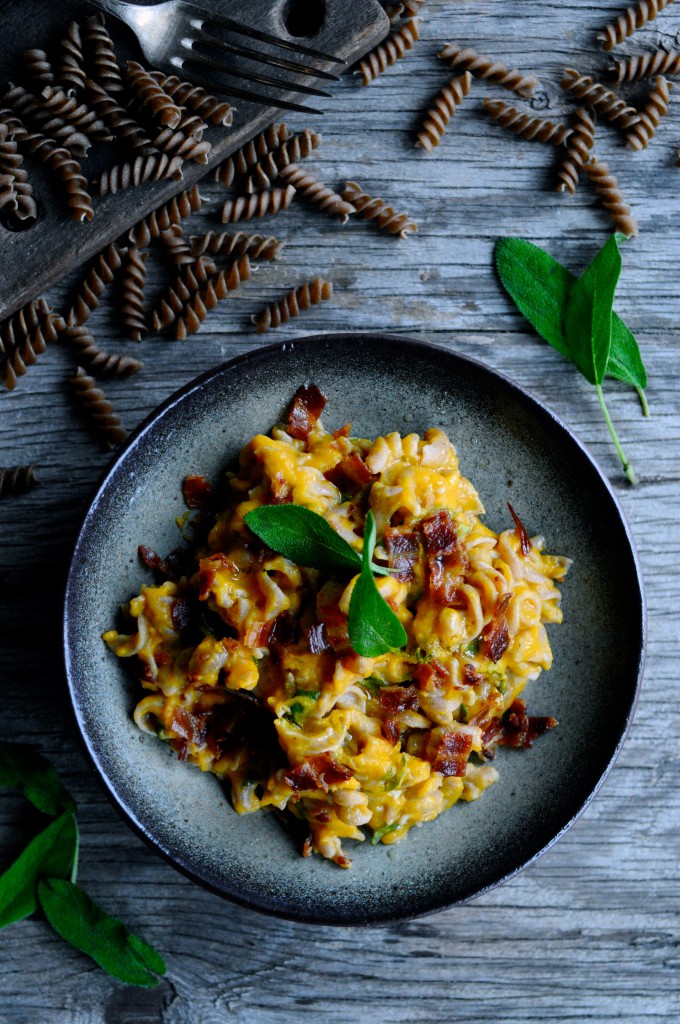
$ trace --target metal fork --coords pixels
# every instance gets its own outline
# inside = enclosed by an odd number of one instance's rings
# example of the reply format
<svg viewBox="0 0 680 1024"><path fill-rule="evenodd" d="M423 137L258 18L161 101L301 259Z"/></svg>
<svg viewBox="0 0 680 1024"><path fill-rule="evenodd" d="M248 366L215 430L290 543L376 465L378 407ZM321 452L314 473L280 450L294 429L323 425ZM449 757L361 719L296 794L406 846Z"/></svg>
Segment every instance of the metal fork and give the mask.
<svg viewBox="0 0 680 1024"><path fill-rule="evenodd" d="M124 21L133 31L148 62L156 68L167 73L181 71L185 77L230 96L283 109L316 113L323 111L281 98L210 79L194 71L195 67L283 91L323 97L331 95L314 87L267 75L242 64L241 60L300 75L337 81L339 76L222 37L221 31L255 40L261 43L325 62L345 64L344 60L297 43L281 39L235 20L206 12L194 4L176 0L145 6L114 0L91 0L99 7ZM220 60L196 51L197 45L215 50L224 58ZM238 63L229 63L229 57L237 59Z"/></svg>

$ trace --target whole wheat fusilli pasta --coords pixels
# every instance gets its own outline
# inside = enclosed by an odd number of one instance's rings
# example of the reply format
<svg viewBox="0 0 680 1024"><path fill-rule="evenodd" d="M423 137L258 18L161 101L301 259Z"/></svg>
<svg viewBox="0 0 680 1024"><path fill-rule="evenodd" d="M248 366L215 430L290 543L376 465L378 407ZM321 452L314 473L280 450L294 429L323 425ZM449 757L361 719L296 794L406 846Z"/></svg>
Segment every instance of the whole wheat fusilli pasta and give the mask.
<svg viewBox="0 0 680 1024"><path fill-rule="evenodd" d="M658 49L651 53L632 55L611 65L609 70L615 78L618 85L626 84L646 78L650 78L659 75L675 76L680 75L680 52L673 50Z"/></svg>
<svg viewBox="0 0 680 1024"><path fill-rule="evenodd" d="M75 377L69 379L75 401L100 434L109 448L114 448L126 439L127 434L107 397L92 376L88 375L83 367L78 367Z"/></svg>
<svg viewBox="0 0 680 1024"><path fill-rule="evenodd" d="M656 131L662 117L666 115L672 86L663 76L659 75L655 80L654 84L647 97L645 105L640 112L640 121L631 128L626 137L628 148L637 151L647 148Z"/></svg>
<svg viewBox="0 0 680 1024"><path fill-rule="evenodd" d="M257 333L262 333L271 328L275 328L322 301L328 301L333 295L333 285L317 276L313 281L304 284L288 293L284 298L272 303L259 313L252 316L252 321L257 329Z"/></svg>
<svg viewBox="0 0 680 1024"><path fill-rule="evenodd" d="M292 137L276 149L269 153L254 166L248 178L246 188L247 192L251 192L270 188L279 175L282 168L292 163L297 163L301 160L306 158L321 144L322 136L309 129L305 129L301 134Z"/></svg>
<svg viewBox="0 0 680 1024"><path fill-rule="evenodd" d="M120 191L137 187L144 182L156 182L162 179L182 180L183 174L182 170L183 160L181 156L168 156L165 152L144 157L140 156L129 162L112 167L103 172L98 183L98 190L100 195L114 194Z"/></svg>
<svg viewBox="0 0 680 1024"><path fill-rule="evenodd" d="M39 103L44 109L65 122L73 125L75 129L86 134L89 138L95 141L109 142L113 140L113 135L105 124L87 104L81 103L74 97L67 94L63 89L47 86L40 93Z"/></svg>
<svg viewBox="0 0 680 1024"><path fill-rule="evenodd" d="M609 24L597 35L597 39L605 50L611 50L617 44L622 42L647 23L655 18L673 0L640 0L635 6L630 7L613 22Z"/></svg>
<svg viewBox="0 0 680 1024"><path fill-rule="evenodd" d="M198 86L180 79L176 76L168 76L159 71L154 70L149 73L162 88L180 107L184 107L199 115L202 119L229 128L233 122L233 109L228 103L221 101Z"/></svg>
<svg viewBox="0 0 680 1024"><path fill-rule="evenodd" d="M126 337L133 341L141 341L148 335L149 331L144 308L145 288L147 269L146 265L148 254L133 246L128 249L123 265L121 276L121 297L120 314Z"/></svg>
<svg viewBox="0 0 680 1024"><path fill-rule="evenodd" d="M590 76L582 75L574 69L569 68L564 71L561 87L565 90L570 92L585 105L593 107L598 114L603 116L611 122L625 129L630 128L640 120L639 113L603 85L594 81Z"/></svg>
<svg viewBox="0 0 680 1024"><path fill-rule="evenodd" d="M510 69L502 63L493 61L490 57L478 54L473 48L461 48L455 43L448 43L438 54L439 58L448 63L451 68L461 72L469 71L474 78L487 79L498 84L504 88L513 91L526 98L532 97L538 84L538 80L532 75L525 75L517 69Z"/></svg>
<svg viewBox="0 0 680 1024"><path fill-rule="evenodd" d="M270 261L279 259L286 242L273 237L267 237L256 234L249 234L239 231L234 234L226 233L217 233L210 231L203 235L190 237L192 254L197 258L203 255L214 256L219 256L223 258L235 258L247 254L254 260L260 259Z"/></svg>
<svg viewBox="0 0 680 1024"><path fill-rule="evenodd" d="M128 61L125 76L127 84L140 112L146 113L154 121L158 121L162 127L177 128L182 116L180 108L168 95L155 80L150 73L135 61Z"/></svg>
<svg viewBox="0 0 680 1024"><path fill-rule="evenodd" d="M181 269L174 283L167 289L153 313L151 319L153 329L158 332L165 330L174 324L179 316L183 315L193 296L203 287L207 285L211 277L215 272L215 266L210 257L200 256L190 264L185 264Z"/></svg>
<svg viewBox="0 0 680 1024"><path fill-rule="evenodd" d="M454 76L441 90L429 107L416 138L415 145L424 149L430 154L439 145L445 131L458 106L469 92L472 82L472 75L465 71L462 75Z"/></svg>
<svg viewBox="0 0 680 1024"><path fill-rule="evenodd" d="M46 136L59 145L66 148L77 158L85 156L91 145L90 138L85 134L41 105L39 98L21 87L10 81L2 95L3 102L7 103L20 119L36 132Z"/></svg>
<svg viewBox="0 0 680 1024"><path fill-rule="evenodd" d="M19 466L0 469L0 498L5 498L9 496L17 496L26 493L35 487L39 482L35 474L35 465L28 466Z"/></svg>
<svg viewBox="0 0 680 1024"><path fill-rule="evenodd" d="M321 210L333 216L339 216L344 224L346 223L350 215L356 212L354 207L326 185L307 172L296 164L290 164L281 170L280 177L283 182L294 189L316 206Z"/></svg>
<svg viewBox="0 0 680 1024"><path fill-rule="evenodd" d="M580 175L589 158L594 143L595 131L595 118L587 108L579 108L574 117L573 130L568 140L565 157L558 172L559 183L556 190L574 195Z"/></svg>
<svg viewBox="0 0 680 1024"><path fill-rule="evenodd" d="M193 263L195 259L191 246L185 238L181 225L171 225L170 227L162 231L160 235L160 239L165 253L169 256L172 263L177 266Z"/></svg>
<svg viewBox="0 0 680 1024"><path fill-rule="evenodd" d="M50 62L46 52L40 49L32 49L23 52L21 56L22 60L24 79L37 91L55 84L55 76Z"/></svg>
<svg viewBox="0 0 680 1024"><path fill-rule="evenodd" d="M60 55L55 67L55 80L69 92L80 91L84 89L86 76L84 68L84 59L82 45L81 28L75 20L69 24L66 34L60 43Z"/></svg>
<svg viewBox="0 0 680 1024"><path fill-rule="evenodd" d="M363 58L359 62L355 74L361 75L363 84L368 85L398 60L404 57L405 53L410 50L419 38L419 18L412 18L391 31L389 35Z"/></svg>
<svg viewBox="0 0 680 1024"><path fill-rule="evenodd" d="M184 131L165 128L153 140L154 147L165 154L184 160L190 160L202 165L207 164L212 145L208 140L204 140L193 135L187 135Z"/></svg>
<svg viewBox="0 0 680 1024"><path fill-rule="evenodd" d="M66 316L66 325L70 327L79 326L84 323L98 306L101 296L115 278L122 265L122 259L124 252L116 243L112 243L100 253L82 281L72 305Z"/></svg>
<svg viewBox="0 0 680 1024"><path fill-rule="evenodd" d="M182 192L145 218L133 227L128 234L130 242L140 248L145 248L151 240L159 237L161 231L165 230L172 224L179 224L192 213L200 210L203 200L199 193L198 186L194 185L188 190Z"/></svg>
<svg viewBox="0 0 680 1024"><path fill-rule="evenodd" d="M79 364L91 372L94 376L106 378L122 378L131 376L143 368L143 363L133 357L108 353L100 349L86 324L76 327L68 328L60 334L75 354Z"/></svg>
<svg viewBox="0 0 680 1024"><path fill-rule="evenodd" d="M560 122L555 122L528 114L500 100L483 99L483 107L486 111L499 125L528 140L549 143L558 146L564 144L571 134L571 128Z"/></svg>
<svg viewBox="0 0 680 1024"><path fill-rule="evenodd" d="M402 238L407 238L409 233L417 231L417 227L405 213L398 213L381 199L373 197L363 191L360 185L353 181L347 181L342 197L355 208L356 212L364 219L374 221L380 229L384 230L391 234L397 234Z"/></svg>
<svg viewBox="0 0 680 1024"><path fill-rule="evenodd" d="M277 148L291 136L286 124L280 123L271 125L248 142L219 165L215 172L215 181L222 184L226 187L230 187L238 176L246 175L250 168L254 166L273 149Z"/></svg>
<svg viewBox="0 0 680 1024"><path fill-rule="evenodd" d="M46 352L47 344L56 340L59 331L63 326L63 319L57 314L49 312L45 318L40 320L36 327L13 349L7 349L0 362L0 379L8 390L13 390L17 383L18 379L26 373L28 368L36 363L38 356Z"/></svg>
<svg viewBox="0 0 680 1024"><path fill-rule="evenodd" d="M82 33L83 50L89 67L92 79L96 82L111 96L118 97L124 93L124 85L121 70L116 57L114 47L110 36L106 28L104 16L99 13L85 18L85 26Z"/></svg>
<svg viewBox="0 0 680 1024"><path fill-rule="evenodd" d="M5 355L8 351L12 351L28 338L38 325L38 324L46 319L50 311L49 305L43 297L28 303L12 316L0 324L0 356Z"/></svg>
<svg viewBox="0 0 680 1024"><path fill-rule="evenodd" d="M585 170L599 195L605 208L609 213L617 230L629 237L639 234L638 226L630 207L625 201L621 190L615 177L609 170L608 165L593 158L585 165Z"/></svg>
<svg viewBox="0 0 680 1024"><path fill-rule="evenodd" d="M18 149L15 137L11 136L6 122L0 119L0 174L11 179L11 194L8 207L6 211L12 221L17 221L19 226L29 224L37 219L37 206L29 180L23 162L23 158Z"/></svg>
<svg viewBox="0 0 680 1024"><path fill-rule="evenodd" d="M70 212L71 219L79 222L92 220L94 216L87 180L82 174L80 165L71 152L44 136L35 135L28 138L25 143L31 153L39 157L55 174L63 187L65 200Z"/></svg>
<svg viewBox="0 0 680 1024"><path fill-rule="evenodd" d="M206 286L194 294L182 315L178 318L176 336L178 340L185 340L189 334L195 333L205 319L209 311L215 308L220 301L239 288L243 282L249 280L252 270L248 256L244 255L236 262L209 280Z"/></svg>
<svg viewBox="0 0 680 1024"><path fill-rule="evenodd" d="M223 204L221 218L223 223L233 223L243 220L262 217L268 214L275 214L288 208L295 195L295 188L288 186L284 188L276 188L229 200Z"/></svg>
<svg viewBox="0 0 680 1024"><path fill-rule="evenodd" d="M89 78L86 82L86 89L89 103L99 119L111 130L120 143L141 156L147 156L154 153L155 149L143 128L119 105L118 101L111 96L100 86Z"/></svg>

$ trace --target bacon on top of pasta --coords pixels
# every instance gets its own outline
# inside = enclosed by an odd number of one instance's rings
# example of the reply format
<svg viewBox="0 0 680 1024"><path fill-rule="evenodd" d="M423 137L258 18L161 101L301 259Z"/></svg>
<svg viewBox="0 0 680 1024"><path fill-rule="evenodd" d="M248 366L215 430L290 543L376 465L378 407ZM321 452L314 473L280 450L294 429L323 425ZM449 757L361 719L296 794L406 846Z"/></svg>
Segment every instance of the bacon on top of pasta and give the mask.
<svg viewBox="0 0 680 1024"><path fill-rule="evenodd" d="M305 856L315 851L347 868L343 839L395 844L413 827L432 820L459 800L474 800L499 777L491 762L496 745L530 746L536 736L557 724L554 719L528 717L520 695L526 683L551 667L552 655L545 625L562 621L557 582L564 578L569 560L544 553L542 537L530 538L512 507L513 526L497 535L479 520L484 510L472 483L460 474L456 450L439 428L402 437L396 431L372 441L351 437L349 425L329 434L320 421L325 399L315 385L299 389L286 422L252 439L242 450L237 470L227 475L228 499L219 505L185 575L145 547L139 552L161 579L130 601L131 634L106 633L104 639L117 656L139 658L145 695L133 712L138 727L167 741L180 757L230 783L233 806L240 814L270 807L288 811L306 824ZM377 525L376 561L395 571L376 579L378 589L403 624L408 639L404 648L376 657L360 657L350 646L346 621L354 579L334 579L298 565L264 546L243 521L253 507L293 502L321 515L359 553L366 517L370 509ZM210 486L202 477L185 480L185 498L191 507L210 501Z"/></svg>

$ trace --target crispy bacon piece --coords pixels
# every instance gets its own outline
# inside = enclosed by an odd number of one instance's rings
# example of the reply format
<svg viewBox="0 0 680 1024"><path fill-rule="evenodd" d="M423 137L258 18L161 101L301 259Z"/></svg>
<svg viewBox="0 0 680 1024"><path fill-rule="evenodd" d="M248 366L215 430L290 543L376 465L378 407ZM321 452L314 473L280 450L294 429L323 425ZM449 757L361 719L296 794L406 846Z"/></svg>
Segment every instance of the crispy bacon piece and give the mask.
<svg viewBox="0 0 680 1024"><path fill-rule="evenodd" d="M186 599L178 598L172 603L171 610L171 619L173 627L176 632L180 633L187 629L190 624L191 614L190 604Z"/></svg>
<svg viewBox="0 0 680 1024"><path fill-rule="evenodd" d="M155 571L163 572L164 568L164 564L162 559L154 550L147 546L140 544L138 548L138 554L141 562L148 568Z"/></svg>
<svg viewBox="0 0 680 1024"><path fill-rule="evenodd" d="M303 843L302 850L302 856L306 858L312 855L313 849L313 838L311 834L305 838Z"/></svg>
<svg viewBox="0 0 680 1024"><path fill-rule="evenodd" d="M306 441L317 422L327 402L326 397L316 385L300 386L296 394L288 418L288 432L293 438Z"/></svg>
<svg viewBox="0 0 680 1024"><path fill-rule="evenodd" d="M483 678L472 664L467 663L463 666L462 675L462 681L466 687L473 687L479 683Z"/></svg>
<svg viewBox="0 0 680 1024"><path fill-rule="evenodd" d="M520 699L516 699L502 718L502 728L497 741L500 745L505 745L513 747L531 748L535 739L555 727L558 723L556 719L550 716L526 716L526 703Z"/></svg>
<svg viewBox="0 0 680 1024"><path fill-rule="evenodd" d="M309 649L312 654L320 654L327 650L331 647L324 622L310 627L305 632Z"/></svg>
<svg viewBox="0 0 680 1024"><path fill-rule="evenodd" d="M444 776L463 777L472 745L472 737L469 733L453 732L444 732L437 743L431 758L432 768Z"/></svg>
<svg viewBox="0 0 680 1024"><path fill-rule="evenodd" d="M351 423L347 423L333 432L333 437L338 440L341 437L349 437L351 430Z"/></svg>
<svg viewBox="0 0 680 1024"><path fill-rule="evenodd" d="M198 578L199 590L198 596L200 600L206 600L210 593L216 578L216 568L210 566L199 570Z"/></svg>
<svg viewBox="0 0 680 1024"><path fill-rule="evenodd" d="M207 505L212 495L212 484L204 476L198 475L188 475L184 480L182 486L182 491L185 503L188 508L202 508Z"/></svg>
<svg viewBox="0 0 680 1024"><path fill-rule="evenodd" d="M510 502L508 500L507 505L515 524L516 532L520 542L520 548L523 556L527 556L532 551L532 544L526 529Z"/></svg>
<svg viewBox="0 0 680 1024"><path fill-rule="evenodd" d="M442 510L421 521L427 559L430 595L437 603L450 606L453 604L458 586L462 582L463 574L469 565L466 553L459 540L454 520L448 511Z"/></svg>
<svg viewBox="0 0 680 1024"><path fill-rule="evenodd" d="M396 717L390 716L381 722L381 730L384 738L394 746L398 742L400 734L399 723Z"/></svg>
<svg viewBox="0 0 680 1024"><path fill-rule="evenodd" d="M433 658L429 662L419 664L413 672L413 678L418 684L421 690L435 688L438 682L442 682L448 679L448 672L438 660Z"/></svg>
<svg viewBox="0 0 680 1024"><path fill-rule="evenodd" d="M391 714L398 714L407 710L412 710L417 711L419 706L418 690L414 685L408 686L397 686L381 687L379 694L379 699L381 706Z"/></svg>
<svg viewBox="0 0 680 1024"><path fill-rule="evenodd" d="M398 571L393 575L401 582L408 582L414 578L414 568L419 555L419 543L417 534L413 529L387 527L385 531L385 546L387 551L389 567Z"/></svg>
<svg viewBox="0 0 680 1024"><path fill-rule="evenodd" d="M266 646L269 642L272 626L272 622L258 622L249 627L245 633L243 641L245 647L250 648L256 648Z"/></svg>
<svg viewBox="0 0 680 1024"><path fill-rule="evenodd" d="M281 474L276 473L270 482L270 486L273 504L280 504L292 502L292 489L288 483Z"/></svg>
<svg viewBox="0 0 680 1024"><path fill-rule="evenodd" d="M278 648L291 645L299 639L300 633L300 626L296 619L288 612L283 612L276 617L270 628L269 637L268 641L271 648Z"/></svg>
<svg viewBox="0 0 680 1024"><path fill-rule="evenodd" d="M341 492L353 492L365 486L373 480L374 476L361 456L354 452L340 461L336 466L324 473L324 477L337 487Z"/></svg>
<svg viewBox="0 0 680 1024"><path fill-rule="evenodd" d="M327 793L330 786L347 780L352 777L352 772L346 767L340 764L335 760L330 752L326 752L305 758L301 763L285 772L283 776L285 782L297 792L320 789Z"/></svg>
<svg viewBox="0 0 680 1024"><path fill-rule="evenodd" d="M178 708L174 711L171 721L171 729L184 739L189 743L201 744L205 741L206 725L206 714L196 715L186 709Z"/></svg>
<svg viewBox="0 0 680 1024"><path fill-rule="evenodd" d="M509 634L506 613L507 607L512 596L511 594L505 594L498 604L491 621L485 626L480 635L480 652L495 663L499 661L509 644Z"/></svg>

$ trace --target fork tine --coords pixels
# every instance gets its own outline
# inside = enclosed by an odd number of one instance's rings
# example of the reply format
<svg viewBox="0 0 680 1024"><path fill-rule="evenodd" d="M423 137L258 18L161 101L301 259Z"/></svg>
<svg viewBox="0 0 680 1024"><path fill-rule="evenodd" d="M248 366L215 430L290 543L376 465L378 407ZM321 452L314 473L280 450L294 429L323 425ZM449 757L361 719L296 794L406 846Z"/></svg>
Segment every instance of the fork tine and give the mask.
<svg viewBox="0 0 680 1024"><path fill-rule="evenodd" d="M223 95L280 109L311 114L324 115L325 111L286 100L272 98L249 90L244 90L218 83L208 77L192 72L188 73L184 72L185 65L193 63L193 59L179 58L171 58L171 65L184 73L191 81L216 91Z"/></svg>
<svg viewBox="0 0 680 1024"><path fill-rule="evenodd" d="M311 76L326 79L330 81L339 81L339 76L323 70L313 68L243 46L238 46L217 37L206 31L206 26L210 25L209 21L198 19L191 19L192 26L202 33L199 41L208 42L212 45L222 48L235 55L253 59L265 64L291 71L298 74L307 74Z"/></svg>
<svg viewBox="0 0 680 1024"><path fill-rule="evenodd" d="M197 53L192 48L191 55L187 59L195 63L238 78L242 78L257 84L272 86L283 91L297 92L306 95L322 97L329 97L331 93L308 86L293 84L261 74L238 68L234 68L221 62Z"/></svg>
<svg viewBox="0 0 680 1024"><path fill-rule="evenodd" d="M284 40L224 17L211 13L210 19L202 19L207 23L211 22L239 34L276 46L319 59L343 65L348 64L345 60L302 45Z"/></svg>

